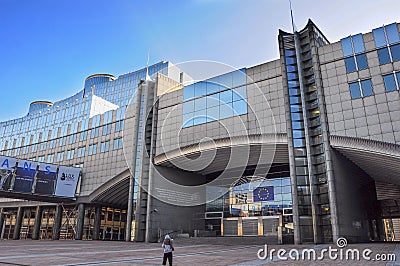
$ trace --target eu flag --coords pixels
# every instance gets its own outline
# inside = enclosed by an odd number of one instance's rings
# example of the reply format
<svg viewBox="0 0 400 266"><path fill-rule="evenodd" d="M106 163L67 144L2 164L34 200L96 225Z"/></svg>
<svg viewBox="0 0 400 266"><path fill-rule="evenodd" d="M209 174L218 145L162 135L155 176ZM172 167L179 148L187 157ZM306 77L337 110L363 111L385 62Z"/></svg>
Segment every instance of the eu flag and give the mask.
<svg viewBox="0 0 400 266"><path fill-rule="evenodd" d="M257 187L257 188L253 190L253 200L254 202L267 201L273 201L274 199L274 187L272 186L267 186L265 187Z"/></svg>

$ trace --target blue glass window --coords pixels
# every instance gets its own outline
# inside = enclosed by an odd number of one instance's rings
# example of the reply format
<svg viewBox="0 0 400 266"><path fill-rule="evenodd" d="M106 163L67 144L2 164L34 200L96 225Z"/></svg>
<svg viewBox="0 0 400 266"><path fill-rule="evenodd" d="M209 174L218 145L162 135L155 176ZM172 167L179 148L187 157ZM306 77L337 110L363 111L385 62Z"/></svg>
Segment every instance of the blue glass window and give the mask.
<svg viewBox="0 0 400 266"><path fill-rule="evenodd" d="M341 41L343 53L344 56L348 56L353 54L353 50L350 37L348 37L341 40Z"/></svg>
<svg viewBox="0 0 400 266"><path fill-rule="evenodd" d="M292 128L295 129L303 129L304 127L304 126L303 122L298 122L292 121Z"/></svg>
<svg viewBox="0 0 400 266"><path fill-rule="evenodd" d="M377 48L384 46L386 46L386 40L383 28L382 26L381 28L375 29L372 31L374 36L375 44Z"/></svg>
<svg viewBox="0 0 400 266"><path fill-rule="evenodd" d="M303 119L302 113L293 113L291 114L293 122L295 120L302 121Z"/></svg>
<svg viewBox="0 0 400 266"><path fill-rule="evenodd" d="M194 85L189 85L184 88L184 100L187 100L195 97L194 89Z"/></svg>
<svg viewBox="0 0 400 266"><path fill-rule="evenodd" d="M293 138L304 138L304 136L305 136L303 131L301 130L293 130Z"/></svg>
<svg viewBox="0 0 400 266"><path fill-rule="evenodd" d="M184 114L192 112L194 112L195 108L193 99L192 101L184 102L183 105L183 112Z"/></svg>
<svg viewBox="0 0 400 266"><path fill-rule="evenodd" d="M207 104L207 108L214 107L214 106L218 106L220 103L219 98L219 94L212 94L214 95L210 95L206 97Z"/></svg>
<svg viewBox="0 0 400 266"><path fill-rule="evenodd" d="M292 105L290 106L291 112L301 112L301 105Z"/></svg>
<svg viewBox="0 0 400 266"><path fill-rule="evenodd" d="M203 98L199 98L195 100L194 99L194 103L195 111L197 111L201 110L206 109L206 97L201 97Z"/></svg>
<svg viewBox="0 0 400 266"><path fill-rule="evenodd" d="M219 106L215 106L215 107L208 108L207 111L207 122L214 121L220 119L219 114Z"/></svg>
<svg viewBox="0 0 400 266"><path fill-rule="evenodd" d="M397 25L398 24L395 23L385 26L386 31L388 39L389 44L392 44L400 41L399 36Z"/></svg>
<svg viewBox="0 0 400 266"><path fill-rule="evenodd" d="M246 101L242 100L238 101L233 102L233 107L234 115L239 115L246 114L247 112L247 105Z"/></svg>
<svg viewBox="0 0 400 266"><path fill-rule="evenodd" d="M368 64L366 54L359 54L361 55L356 55L357 65L358 66L358 70L366 69L368 68Z"/></svg>
<svg viewBox="0 0 400 266"><path fill-rule="evenodd" d="M300 93L301 93L299 88L289 88L289 95L292 96L300 95Z"/></svg>
<svg viewBox="0 0 400 266"><path fill-rule="evenodd" d="M361 81L361 87L363 92L363 96L369 96L373 95L373 91L372 84L370 79L366 80Z"/></svg>
<svg viewBox="0 0 400 266"><path fill-rule="evenodd" d="M393 60L394 61L399 61L400 59L400 44L396 44L398 45L391 46L390 48Z"/></svg>
<svg viewBox="0 0 400 266"><path fill-rule="evenodd" d="M351 98L356 99L356 98L360 98L362 97L361 94L360 86L359 82L353 82L355 83L351 83L349 84L350 90Z"/></svg>
<svg viewBox="0 0 400 266"><path fill-rule="evenodd" d="M292 65L296 63L296 59L293 57L286 57L286 64L288 65Z"/></svg>
<svg viewBox="0 0 400 266"><path fill-rule="evenodd" d="M385 90L385 91L390 92L388 91L393 91L397 89L396 83L395 79L394 74L383 75L384 80Z"/></svg>
<svg viewBox="0 0 400 266"><path fill-rule="evenodd" d="M291 104L296 104L301 103L301 101L300 97L295 96L291 96L290 99L290 104L293 105Z"/></svg>
<svg viewBox="0 0 400 266"><path fill-rule="evenodd" d="M206 83L204 82L199 82L194 84L195 97L197 97L201 96L206 95L207 92L206 87Z"/></svg>
<svg viewBox="0 0 400 266"><path fill-rule="evenodd" d="M296 73L287 73L287 76L288 80L296 80L298 77Z"/></svg>
<svg viewBox="0 0 400 266"><path fill-rule="evenodd" d="M242 87L240 87L233 90L233 101L242 100L247 99L246 94L246 87L244 86Z"/></svg>
<svg viewBox="0 0 400 266"><path fill-rule="evenodd" d="M352 39L354 48L354 52L355 54L360 53L365 51L364 43L363 41L362 34L358 34L350 37L352 37Z"/></svg>
<svg viewBox="0 0 400 266"><path fill-rule="evenodd" d="M298 147L305 147L305 139L293 139L293 143L295 148Z"/></svg>
<svg viewBox="0 0 400 266"><path fill-rule="evenodd" d="M287 68L287 72L296 72L297 70L296 66L294 65L287 65L286 70Z"/></svg>
<svg viewBox="0 0 400 266"><path fill-rule="evenodd" d="M348 73L352 72L357 71L356 65L355 62L354 57L348 57L350 58L345 58L345 60L346 72Z"/></svg>
<svg viewBox="0 0 400 266"><path fill-rule="evenodd" d="M233 115L232 103L228 104L221 104L219 109L219 113L220 119L229 118L227 117L232 117Z"/></svg>
<svg viewBox="0 0 400 266"><path fill-rule="evenodd" d="M285 52L285 56L294 56L295 54L295 50L293 49L286 49Z"/></svg>
<svg viewBox="0 0 400 266"><path fill-rule="evenodd" d="M246 101L247 97L246 86L240 86L246 84L246 68L218 76L205 81L195 83L184 88L184 97L182 123L183 127L188 127L213 121L247 113L247 105ZM237 88L225 90L227 88L232 88L237 86ZM197 98L189 101L187 100L193 98Z"/></svg>
<svg viewBox="0 0 400 266"><path fill-rule="evenodd" d="M378 55L379 61L381 65L384 64L390 63L391 61L388 48L386 47L384 48L382 48L377 51L378 53Z"/></svg>
<svg viewBox="0 0 400 266"><path fill-rule="evenodd" d="M233 94L232 90L227 90L225 91L224 91L220 93L219 92L220 100L223 103L231 103L233 100Z"/></svg>
<svg viewBox="0 0 400 266"><path fill-rule="evenodd" d="M209 94L217 92L221 90L223 88L218 85L218 84L211 82L207 82L207 94Z"/></svg>

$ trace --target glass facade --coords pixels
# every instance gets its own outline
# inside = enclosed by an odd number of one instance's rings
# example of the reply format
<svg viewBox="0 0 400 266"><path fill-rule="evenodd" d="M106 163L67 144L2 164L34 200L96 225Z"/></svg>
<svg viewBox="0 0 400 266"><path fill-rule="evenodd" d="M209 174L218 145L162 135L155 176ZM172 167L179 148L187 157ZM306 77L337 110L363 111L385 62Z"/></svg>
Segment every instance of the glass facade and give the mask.
<svg viewBox="0 0 400 266"><path fill-rule="evenodd" d="M136 90L139 81L145 79L146 73L146 69L142 69L137 71L119 76L117 79L106 77L97 77L88 79L83 90L71 97L51 104L33 104L31 107L32 111L24 117L0 123L0 155L4 155L17 157L23 154L34 154L39 151L49 151L57 147L61 147L91 138L95 138L101 135L105 136L111 133L112 127L110 123L114 113L116 114L117 120L115 127L116 132L123 130L123 120L125 116L125 111L130 99ZM93 113L94 104L97 96L117 106L117 109L104 113L104 119L100 121L100 115ZM169 62L161 62L148 67L149 75L151 75L158 72L167 75ZM61 163L65 160L70 160L72 156L67 157L63 157L61 161L53 154L46 154L47 163L56 161ZM77 156L79 158L85 156L84 149L78 149ZM89 126L89 118L92 118L92 122Z"/></svg>
<svg viewBox="0 0 400 266"><path fill-rule="evenodd" d="M378 48L378 55L380 64L386 64L391 62L400 61L400 39L397 24L393 22L393 24L388 25L372 30L375 42L376 48Z"/></svg>
<svg viewBox="0 0 400 266"><path fill-rule="evenodd" d="M394 72L394 73L383 75L384 83L385 87L385 91L389 92L390 91L400 90L400 72Z"/></svg>
<svg viewBox="0 0 400 266"><path fill-rule="evenodd" d="M205 81L201 81L184 87L183 120L183 128L201 124L240 115L247 114L246 69L241 69L212 78Z"/></svg>
<svg viewBox="0 0 400 266"><path fill-rule="evenodd" d="M341 40L343 54L346 58L345 59L345 64L347 73L367 69L368 67L367 57L366 57L364 44L362 34L358 34L356 35L347 37Z"/></svg>

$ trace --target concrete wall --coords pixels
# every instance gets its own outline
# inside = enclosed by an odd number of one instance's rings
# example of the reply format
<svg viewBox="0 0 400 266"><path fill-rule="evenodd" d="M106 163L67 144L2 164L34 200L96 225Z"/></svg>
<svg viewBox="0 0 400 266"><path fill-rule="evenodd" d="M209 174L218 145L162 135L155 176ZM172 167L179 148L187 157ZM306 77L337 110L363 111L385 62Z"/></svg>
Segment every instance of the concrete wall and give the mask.
<svg viewBox="0 0 400 266"><path fill-rule="evenodd" d="M337 203L337 207L339 230L339 237L344 237L351 242L360 242L369 241L369 224L368 219L372 219L376 205L376 195L374 182L371 177L370 177L353 163L338 152L333 150L332 155L335 179L335 183Z"/></svg>

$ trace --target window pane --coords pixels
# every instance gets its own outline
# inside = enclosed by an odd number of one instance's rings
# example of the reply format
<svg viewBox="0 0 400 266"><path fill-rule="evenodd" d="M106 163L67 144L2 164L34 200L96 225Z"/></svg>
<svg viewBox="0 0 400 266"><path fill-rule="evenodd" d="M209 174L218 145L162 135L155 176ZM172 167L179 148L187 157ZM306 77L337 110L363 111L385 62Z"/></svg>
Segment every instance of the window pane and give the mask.
<svg viewBox="0 0 400 266"><path fill-rule="evenodd" d="M194 121L194 125L202 124L207 122L206 114L206 110L205 109L203 110L197 111L195 112Z"/></svg>
<svg viewBox="0 0 400 266"><path fill-rule="evenodd" d="M397 84L400 89L400 72L398 72L396 73L397 83Z"/></svg>
<svg viewBox="0 0 400 266"><path fill-rule="evenodd" d="M219 118L219 106L214 106L216 107L207 108L207 122L212 121L218 120Z"/></svg>
<svg viewBox="0 0 400 266"><path fill-rule="evenodd" d="M351 96L353 99L357 98L361 98L361 92L359 87L359 83L358 82L354 82L349 84Z"/></svg>
<svg viewBox="0 0 400 266"><path fill-rule="evenodd" d="M377 51L378 53L379 60L380 64L385 64L390 63L391 60L390 59L389 52L387 47L380 49Z"/></svg>
<svg viewBox="0 0 400 266"><path fill-rule="evenodd" d="M293 48L292 50L288 49L286 50L285 51L285 56L291 56L295 55L295 51Z"/></svg>
<svg viewBox="0 0 400 266"><path fill-rule="evenodd" d="M194 112L194 101L187 101L189 102L184 102L183 105L183 112L184 114Z"/></svg>
<svg viewBox="0 0 400 266"><path fill-rule="evenodd" d="M196 99L194 102L195 111L197 111L201 110L206 109L206 97L201 97L203 98Z"/></svg>
<svg viewBox="0 0 400 266"><path fill-rule="evenodd" d="M207 82L207 94L209 94L217 92L221 90L221 88L218 84L211 82Z"/></svg>
<svg viewBox="0 0 400 266"><path fill-rule="evenodd" d="M199 82L194 84L195 97L206 95L207 91L206 93L206 83L204 82Z"/></svg>
<svg viewBox="0 0 400 266"><path fill-rule="evenodd" d="M304 132L301 130L293 130L293 138L304 138Z"/></svg>
<svg viewBox="0 0 400 266"><path fill-rule="evenodd" d="M292 112L291 117L294 122L295 120L302 121L303 119L302 113L293 113Z"/></svg>
<svg viewBox="0 0 400 266"><path fill-rule="evenodd" d="M297 73L287 73L287 76L288 80L297 80L298 76L297 77Z"/></svg>
<svg viewBox="0 0 400 266"><path fill-rule="evenodd" d="M286 57L286 64L288 65L292 65L296 63L296 59L293 57Z"/></svg>
<svg viewBox="0 0 400 266"><path fill-rule="evenodd" d="M219 94L212 94L214 95L210 95L206 97L207 107L208 108L216 106L220 105L219 104Z"/></svg>
<svg viewBox="0 0 400 266"><path fill-rule="evenodd" d="M194 85L190 85L185 87L184 88L184 100L188 100L189 99L194 98Z"/></svg>
<svg viewBox="0 0 400 266"><path fill-rule="evenodd" d="M233 101L242 100L243 100L247 99L246 94L246 87L244 86L242 87L240 87L233 90Z"/></svg>
<svg viewBox="0 0 400 266"><path fill-rule="evenodd" d="M233 99L233 94L232 90L229 90L219 93L221 104L224 103L231 103Z"/></svg>
<svg viewBox="0 0 400 266"><path fill-rule="evenodd" d="M226 118L231 117L233 116L232 103L228 104L221 104L220 106L219 113L220 119L222 119Z"/></svg>
<svg viewBox="0 0 400 266"><path fill-rule="evenodd" d="M395 43L399 41L399 35L397 27L397 23L393 23L393 24L388 25L384 28L386 28L386 32L388 37L388 41L390 45L391 44Z"/></svg>
<svg viewBox="0 0 400 266"><path fill-rule="evenodd" d="M291 96L290 99L290 104L296 104L301 103L301 101L300 97L295 96Z"/></svg>
<svg viewBox="0 0 400 266"><path fill-rule="evenodd" d="M292 128L295 129L303 129L304 127L303 122L292 122Z"/></svg>
<svg viewBox="0 0 400 266"><path fill-rule="evenodd" d="M362 82L361 80L361 85L363 92L363 96L369 96L373 95L373 90L371 80L363 80Z"/></svg>
<svg viewBox="0 0 400 266"><path fill-rule="evenodd" d="M194 113L190 113L188 114L183 114L183 127L187 127L192 126L194 125L194 121L193 119Z"/></svg>
<svg viewBox="0 0 400 266"><path fill-rule="evenodd" d="M375 41L376 47L378 48L386 45L386 41L384 33L383 27L376 29L373 30L373 33Z"/></svg>
<svg viewBox="0 0 400 266"><path fill-rule="evenodd" d="M399 61L400 59L400 44L398 44L390 47L393 60L394 61Z"/></svg>
<svg viewBox="0 0 400 266"><path fill-rule="evenodd" d="M293 139L293 143L295 148L298 147L305 147L305 139Z"/></svg>
<svg viewBox="0 0 400 266"><path fill-rule="evenodd" d="M362 34L358 34L353 36L352 37L354 48L354 52L356 53L365 52L364 42L363 41Z"/></svg>
<svg viewBox="0 0 400 266"><path fill-rule="evenodd" d="M348 37L341 40L341 41L343 53L344 56L352 55L353 53L353 51L351 43L350 37Z"/></svg>
<svg viewBox="0 0 400 266"><path fill-rule="evenodd" d="M289 65L286 67L288 73L289 72L296 72L297 70L296 66L294 65Z"/></svg>
<svg viewBox="0 0 400 266"><path fill-rule="evenodd" d="M234 115L239 115L246 114L247 112L247 105L246 101L242 100L241 101L237 101L233 103L233 107Z"/></svg>
<svg viewBox="0 0 400 266"><path fill-rule="evenodd" d="M385 90L388 91L393 91L397 89L395 81L394 74L391 74L383 76L384 80Z"/></svg>
<svg viewBox="0 0 400 266"><path fill-rule="evenodd" d="M355 61L353 57L350 57L345 59L346 71L347 73L356 71L357 70L356 68Z"/></svg>
<svg viewBox="0 0 400 266"><path fill-rule="evenodd" d="M357 62L358 70L366 69L368 68L368 64L366 54L359 54L361 55L357 55L356 58Z"/></svg>
<svg viewBox="0 0 400 266"><path fill-rule="evenodd" d="M232 72L232 86L234 87L239 86L245 84L246 84L246 74L245 69L240 69L242 70L239 70Z"/></svg>

